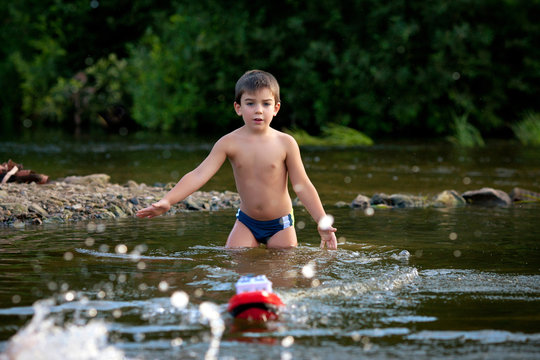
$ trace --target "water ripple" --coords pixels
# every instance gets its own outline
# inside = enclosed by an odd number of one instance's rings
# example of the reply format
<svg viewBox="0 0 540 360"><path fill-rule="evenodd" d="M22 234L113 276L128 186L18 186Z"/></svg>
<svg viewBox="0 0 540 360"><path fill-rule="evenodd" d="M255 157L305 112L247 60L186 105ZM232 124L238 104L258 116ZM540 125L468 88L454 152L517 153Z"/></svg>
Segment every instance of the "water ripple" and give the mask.
<svg viewBox="0 0 540 360"><path fill-rule="evenodd" d="M142 260L176 260L191 261L195 261L190 258L181 257L163 256L153 256L134 254L123 254L104 252L88 249L77 248L74 250L80 253L89 255L97 257L114 258L129 260L135 261Z"/></svg>

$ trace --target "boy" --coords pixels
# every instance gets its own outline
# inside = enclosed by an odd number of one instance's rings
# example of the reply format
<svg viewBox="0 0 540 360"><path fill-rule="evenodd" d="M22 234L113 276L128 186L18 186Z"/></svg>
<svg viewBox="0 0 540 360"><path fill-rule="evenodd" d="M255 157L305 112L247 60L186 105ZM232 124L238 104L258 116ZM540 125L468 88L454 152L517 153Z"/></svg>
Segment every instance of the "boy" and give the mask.
<svg viewBox="0 0 540 360"><path fill-rule="evenodd" d="M294 190L314 220L319 224L318 229L321 239L321 248L337 249L336 230L331 224L322 225L327 218L316 189L308 178L301 159L298 145L292 137L270 127L270 123L280 108L279 84L272 74L258 70L253 70L245 73L236 83L234 108L237 114L243 118L244 126L224 136L216 142L209 155L197 168L183 176L173 189L168 192L163 199L137 212L137 216L143 218L151 218L162 214L169 210L171 205L184 199L204 185L219 169L227 158L232 166L237 189L241 199L241 205L237 215L237 219L227 239L226 248L248 247L256 247L263 243L269 248L285 248L298 246L292 213L292 203L288 191L288 176L291 181Z"/></svg>

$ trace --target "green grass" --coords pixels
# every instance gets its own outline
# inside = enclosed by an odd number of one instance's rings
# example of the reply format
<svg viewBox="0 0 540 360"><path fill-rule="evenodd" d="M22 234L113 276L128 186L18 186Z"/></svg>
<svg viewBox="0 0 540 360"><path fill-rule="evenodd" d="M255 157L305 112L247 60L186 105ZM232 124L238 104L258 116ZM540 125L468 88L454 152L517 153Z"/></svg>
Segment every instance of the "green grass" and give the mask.
<svg viewBox="0 0 540 360"><path fill-rule="evenodd" d="M468 116L464 115L460 116L454 115L454 135L448 138L450 141L459 146L466 147L481 147L485 145L484 141L478 129L468 122Z"/></svg>
<svg viewBox="0 0 540 360"><path fill-rule="evenodd" d="M285 132L294 137L300 146L369 146L373 145L373 140L364 134L354 129L344 126L332 124L323 129L322 136L318 137L310 135L305 131L301 129L295 129L293 130L285 129Z"/></svg>
<svg viewBox="0 0 540 360"><path fill-rule="evenodd" d="M515 135L518 139L523 145L540 145L540 113L529 112L525 116L523 120L512 126L512 131L513 129Z"/></svg>

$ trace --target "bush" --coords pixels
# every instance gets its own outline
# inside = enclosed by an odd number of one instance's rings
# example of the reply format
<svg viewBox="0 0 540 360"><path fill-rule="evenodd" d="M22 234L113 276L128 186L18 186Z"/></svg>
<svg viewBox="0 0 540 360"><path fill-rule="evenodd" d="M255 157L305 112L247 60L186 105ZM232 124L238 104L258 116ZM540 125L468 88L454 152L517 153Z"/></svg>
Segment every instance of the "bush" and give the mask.
<svg viewBox="0 0 540 360"><path fill-rule="evenodd" d="M235 9L210 0L212 12L208 12L203 2L181 5L174 14L157 26L157 30L149 29L140 42L130 48L130 71L133 75L129 87L133 100L132 115L137 122L147 128L167 131L172 130L191 133L195 132L204 133L219 132L229 127L236 119L232 106L234 99L234 85L237 79L246 69L244 42L244 38L250 27L246 11L239 7ZM259 66L255 60L250 66Z"/></svg>
<svg viewBox="0 0 540 360"><path fill-rule="evenodd" d="M64 123L72 123L77 129L84 124L97 121L102 113L112 106L120 104L126 104L128 101L125 94L126 82L128 75L126 71L126 60L120 60L114 53L104 59L100 59L94 64L69 79L59 77L56 82L47 94L41 97L41 103L34 105L36 113L45 118Z"/></svg>
<svg viewBox="0 0 540 360"><path fill-rule="evenodd" d="M527 145L540 145L540 113L528 112L525 116L523 120L516 124L512 126L515 135L522 144Z"/></svg>

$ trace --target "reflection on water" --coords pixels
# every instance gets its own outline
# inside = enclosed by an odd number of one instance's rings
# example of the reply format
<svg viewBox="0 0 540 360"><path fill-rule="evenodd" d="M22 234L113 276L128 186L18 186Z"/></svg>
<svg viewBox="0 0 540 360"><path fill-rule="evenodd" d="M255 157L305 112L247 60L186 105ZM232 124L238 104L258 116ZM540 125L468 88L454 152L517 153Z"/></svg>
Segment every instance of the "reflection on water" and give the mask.
<svg viewBox="0 0 540 360"><path fill-rule="evenodd" d="M338 200L349 201L358 193L401 192L430 195L451 188L462 191L483 186L501 187L508 192L513 185L539 191L539 151L508 147L460 153L456 150L416 146L326 151L312 150L304 152L307 168L334 218L341 244L337 251L321 251L314 223L302 208L294 209L298 227L299 248L290 250L245 249L229 250L223 248L234 219L234 210L205 213L189 213L149 220L129 219L108 222L0 229L0 358L66 359L75 358L185 359L218 358L262 359L392 358L537 359L540 342L540 254L537 225L539 205L525 204L508 208L411 209L377 210L369 217L362 211L331 206ZM172 147L123 150L104 144L101 152L86 151L91 164L84 171L95 172L108 153L114 166L121 151L128 164L117 170L112 166L98 172L110 172L114 181L123 182L123 176L150 183L169 181L171 169L182 172L204 157L205 148L180 156L185 149ZM277 322L255 327L234 322L225 310L239 275L266 274L286 306ZM79 163L69 157L64 164L51 170L62 176L80 172ZM168 159L154 169L141 154L169 151ZM232 188L226 168L209 188ZM127 175L120 174L138 160L140 166ZM19 154L26 162L30 151ZM38 165L29 161L28 167L38 169Z"/></svg>

